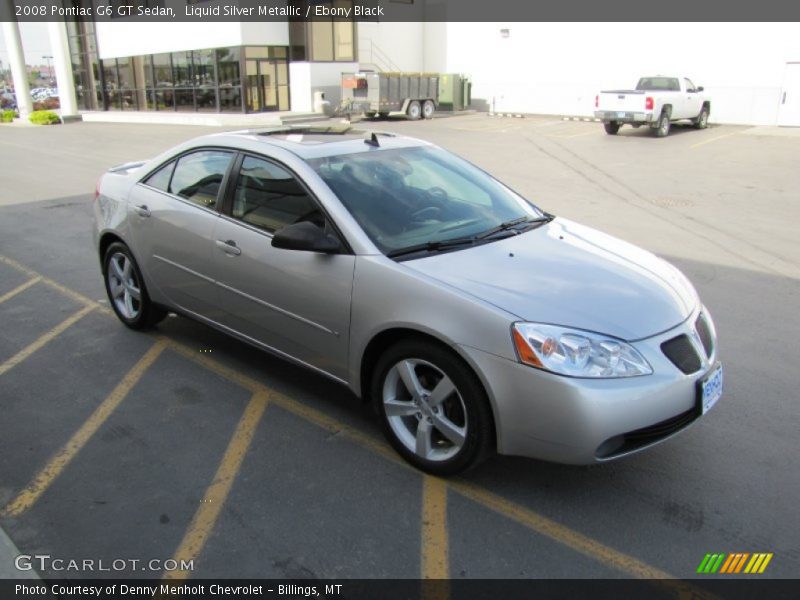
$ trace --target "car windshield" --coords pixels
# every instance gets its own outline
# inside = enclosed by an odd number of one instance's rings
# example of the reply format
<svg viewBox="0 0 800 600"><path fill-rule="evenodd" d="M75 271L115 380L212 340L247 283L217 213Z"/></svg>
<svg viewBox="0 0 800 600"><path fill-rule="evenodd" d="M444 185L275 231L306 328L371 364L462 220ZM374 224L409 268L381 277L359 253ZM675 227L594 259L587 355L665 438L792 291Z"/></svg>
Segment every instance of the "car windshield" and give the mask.
<svg viewBox="0 0 800 600"><path fill-rule="evenodd" d="M308 162L337 196L380 250L387 254L396 254L406 249L428 245L430 249L439 244L456 240L474 241L481 236L505 229L504 225L517 225L543 218L545 214L511 190L476 167L442 149L431 147L378 150L312 159Z"/></svg>

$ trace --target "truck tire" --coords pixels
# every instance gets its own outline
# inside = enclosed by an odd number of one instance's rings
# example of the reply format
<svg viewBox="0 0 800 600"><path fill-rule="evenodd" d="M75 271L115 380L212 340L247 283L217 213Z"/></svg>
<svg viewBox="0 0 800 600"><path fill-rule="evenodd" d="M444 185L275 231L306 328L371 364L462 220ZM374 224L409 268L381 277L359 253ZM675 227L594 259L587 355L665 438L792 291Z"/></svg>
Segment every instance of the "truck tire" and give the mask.
<svg viewBox="0 0 800 600"><path fill-rule="evenodd" d="M707 127L708 123L709 110L707 106L703 106L700 113L697 118L693 122L693 124L696 129L704 129Z"/></svg>
<svg viewBox="0 0 800 600"><path fill-rule="evenodd" d="M422 116L426 119L432 119L435 111L435 103L431 100L425 100L422 106Z"/></svg>
<svg viewBox="0 0 800 600"><path fill-rule="evenodd" d="M409 103L406 113L409 120L418 120L421 115L421 107L419 101L415 100Z"/></svg>
<svg viewBox="0 0 800 600"><path fill-rule="evenodd" d="M604 127L605 131L608 135L616 135L620 128L620 124L614 120L610 122L604 123Z"/></svg>
<svg viewBox="0 0 800 600"><path fill-rule="evenodd" d="M670 115L669 111L665 109L662 112L659 118L655 132L656 137L666 137L669 133L671 125L670 119Z"/></svg>

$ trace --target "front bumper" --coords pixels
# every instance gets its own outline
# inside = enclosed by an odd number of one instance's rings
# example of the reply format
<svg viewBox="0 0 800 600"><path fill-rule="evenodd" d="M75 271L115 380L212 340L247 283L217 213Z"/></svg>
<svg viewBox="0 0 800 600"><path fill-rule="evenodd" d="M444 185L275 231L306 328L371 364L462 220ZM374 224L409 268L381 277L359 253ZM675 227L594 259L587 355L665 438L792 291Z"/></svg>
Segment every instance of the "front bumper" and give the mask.
<svg viewBox="0 0 800 600"><path fill-rule="evenodd" d="M699 418L698 384L717 364L716 337L708 311L703 311L710 328L713 346L709 356L694 330L699 314L699 309L683 323L664 333L633 343L653 367L653 374L639 377L611 379L574 378L557 375L469 347L462 347L481 373L492 402L496 422L499 452L570 464L588 464L607 461L636 452L665 440L686 428ZM664 353L660 344L684 334L691 340L700 360L700 370L685 375Z"/></svg>
<svg viewBox="0 0 800 600"><path fill-rule="evenodd" d="M652 112L609 111L594 111L595 118L599 119L604 122L614 122L626 124L636 123L641 124L657 121Z"/></svg>

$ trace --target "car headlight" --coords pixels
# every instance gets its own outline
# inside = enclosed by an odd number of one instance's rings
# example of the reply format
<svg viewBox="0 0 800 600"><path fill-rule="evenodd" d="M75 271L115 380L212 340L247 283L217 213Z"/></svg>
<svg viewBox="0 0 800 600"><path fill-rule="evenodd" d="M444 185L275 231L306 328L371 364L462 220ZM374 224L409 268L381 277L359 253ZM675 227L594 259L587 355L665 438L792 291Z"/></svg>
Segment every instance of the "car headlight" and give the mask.
<svg viewBox="0 0 800 600"><path fill-rule="evenodd" d="M512 336L520 362L561 375L592 378L610 378L629 377L652 374L652 368L643 356L632 346L620 340L601 335L559 326L534 323L515 323L512 327Z"/></svg>

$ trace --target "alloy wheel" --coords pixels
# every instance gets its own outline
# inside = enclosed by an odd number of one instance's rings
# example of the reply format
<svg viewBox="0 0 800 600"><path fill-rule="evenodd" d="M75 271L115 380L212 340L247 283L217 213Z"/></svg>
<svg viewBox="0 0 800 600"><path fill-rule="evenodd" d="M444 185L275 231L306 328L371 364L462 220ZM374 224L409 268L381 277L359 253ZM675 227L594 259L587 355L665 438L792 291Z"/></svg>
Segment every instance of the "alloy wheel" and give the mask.
<svg viewBox="0 0 800 600"><path fill-rule="evenodd" d="M118 312L127 319L132 320L137 318L141 310L141 289L131 259L121 252L116 252L109 258L107 279L110 296Z"/></svg>
<svg viewBox="0 0 800 600"><path fill-rule="evenodd" d="M384 380L382 395L383 408L389 425L397 438L408 450L423 459L434 462L445 461L452 458L462 450L467 438L467 410L461 395L451 379L436 365L422 359L408 358L399 361L390 368Z"/></svg>

